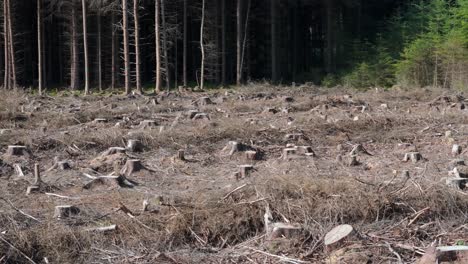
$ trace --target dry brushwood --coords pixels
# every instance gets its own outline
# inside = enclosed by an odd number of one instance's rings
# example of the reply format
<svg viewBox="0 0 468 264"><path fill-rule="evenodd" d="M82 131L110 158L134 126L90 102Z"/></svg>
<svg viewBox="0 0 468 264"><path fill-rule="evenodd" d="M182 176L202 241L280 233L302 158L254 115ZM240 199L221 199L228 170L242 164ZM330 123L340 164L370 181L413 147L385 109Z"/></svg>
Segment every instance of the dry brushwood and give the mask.
<svg viewBox="0 0 468 264"><path fill-rule="evenodd" d="M27 188L26 195L32 194L35 193L39 193L40 191L40 187L36 185L31 185L33 186L28 186Z"/></svg>
<svg viewBox="0 0 468 264"><path fill-rule="evenodd" d="M350 153L351 156L354 156L361 153L361 154L365 154L371 156L373 155L369 153L361 144L358 144L354 146Z"/></svg>
<svg viewBox="0 0 468 264"><path fill-rule="evenodd" d="M113 155L119 153L125 153L126 149L121 147L110 147L110 148L101 154L101 156L106 156Z"/></svg>

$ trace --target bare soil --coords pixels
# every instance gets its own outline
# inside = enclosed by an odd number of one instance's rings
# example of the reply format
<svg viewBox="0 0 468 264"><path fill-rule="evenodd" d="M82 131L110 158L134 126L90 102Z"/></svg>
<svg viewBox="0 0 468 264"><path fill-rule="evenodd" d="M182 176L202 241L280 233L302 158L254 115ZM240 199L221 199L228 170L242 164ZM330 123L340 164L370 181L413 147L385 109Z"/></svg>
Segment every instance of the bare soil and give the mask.
<svg viewBox="0 0 468 264"><path fill-rule="evenodd" d="M463 94L429 89L361 92L313 87L279 87L257 84L234 90L219 90L201 93L172 93L155 96L117 95L79 97L66 95L34 96L18 92L2 92L0 103L0 263L404 263L417 261L434 240L439 245L452 245L468 242L468 194L465 181L455 187L445 184L453 167L463 170L465 166L453 164L455 159L462 159L467 155L468 115ZM268 205L274 221L299 225L301 230L288 237L269 238L265 233L264 213ZM355 233L337 248L325 248L323 240L326 233L339 224L352 224ZM143 146L141 151L105 152L112 147L126 148L128 140L139 140ZM26 195L26 190L34 182L34 164L39 164L42 181L37 192ZM283 149L309 145L314 154L306 155L303 148L287 158L283 156ZM9 145L24 145L28 151L20 156L6 155ZM76 208L60 218L54 217L55 206L68 205ZM408 152L420 152L422 159L414 163L402 160ZM230 155L230 141L239 142L244 147ZM243 178L239 165L254 165ZM453 143L461 146L462 154L452 154ZM191 110L206 114L190 120ZM95 229L115 225L117 229L104 232ZM62 170L57 162L68 162L70 169ZM127 160L139 160L141 164L128 167ZM244 151L257 151L254 161ZM350 164L351 153L356 156L357 164ZM184 150L184 160L179 157L179 150ZM19 176L18 167L25 175Z"/></svg>

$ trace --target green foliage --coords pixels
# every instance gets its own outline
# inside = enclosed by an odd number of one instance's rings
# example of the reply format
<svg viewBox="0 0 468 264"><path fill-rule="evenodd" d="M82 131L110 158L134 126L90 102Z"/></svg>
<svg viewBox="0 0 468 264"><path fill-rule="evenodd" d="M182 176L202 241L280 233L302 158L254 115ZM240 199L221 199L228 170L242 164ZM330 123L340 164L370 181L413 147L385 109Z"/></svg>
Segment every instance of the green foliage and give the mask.
<svg viewBox="0 0 468 264"><path fill-rule="evenodd" d="M387 30L383 37L379 37L375 44L364 43L365 53L361 50L354 51L354 66L350 72L343 77L343 81L346 85L359 88L364 88L374 86L388 87L397 82L405 86L435 86L460 89L468 87L468 0L457 0L453 1L443 0L418 0L407 6L406 11L398 11L396 15L387 21Z"/></svg>

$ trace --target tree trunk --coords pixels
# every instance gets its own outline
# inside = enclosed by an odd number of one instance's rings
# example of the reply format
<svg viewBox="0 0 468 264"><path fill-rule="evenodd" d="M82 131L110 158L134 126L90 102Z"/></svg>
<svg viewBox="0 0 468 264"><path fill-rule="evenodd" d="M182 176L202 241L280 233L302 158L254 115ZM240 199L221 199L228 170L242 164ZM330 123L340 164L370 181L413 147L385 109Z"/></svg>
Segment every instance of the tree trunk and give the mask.
<svg viewBox="0 0 468 264"><path fill-rule="evenodd" d="M202 0L202 13L200 31L200 38L201 58L201 64L200 83L200 89L203 90L204 88L204 80L205 60L205 53L203 37L204 33L205 12L205 0Z"/></svg>
<svg viewBox="0 0 468 264"><path fill-rule="evenodd" d="M42 95L42 88L43 90L42 83L43 83L42 76L42 68L43 64L42 59L42 18L41 1L43 0L37 0L37 31L38 51L38 91L39 95Z"/></svg>
<svg viewBox="0 0 468 264"><path fill-rule="evenodd" d="M163 38L164 66L165 67L166 87L167 91L169 91L170 87L170 75L168 53L167 35L167 31L165 13L165 0L161 0L161 18Z"/></svg>
<svg viewBox="0 0 468 264"><path fill-rule="evenodd" d="M88 52L87 33L87 13L86 0L82 0L82 4L83 28L83 36L84 52L85 66L84 64L85 70L85 95L89 95L89 56Z"/></svg>
<svg viewBox="0 0 468 264"><path fill-rule="evenodd" d="M277 46L276 39L277 41L276 33L277 29L276 16L276 0L271 0L271 18L270 16L271 22L271 66L272 74L271 72L272 83L276 83L278 78L277 73Z"/></svg>
<svg viewBox="0 0 468 264"><path fill-rule="evenodd" d="M139 41L140 43L139 36L139 16L138 11L139 5L138 0L134 0L134 7L133 5L134 13L134 28L135 34L134 32L135 42L135 54L136 74L136 91L139 95L140 94L142 93L141 80L141 71L140 50L140 46Z"/></svg>
<svg viewBox="0 0 468 264"><path fill-rule="evenodd" d="M156 81L155 92L158 93L161 91L161 68L160 43L160 34L159 23L160 17L159 19L160 13L160 7L159 0L155 0L155 34L156 54Z"/></svg>
<svg viewBox="0 0 468 264"><path fill-rule="evenodd" d="M184 14L183 23L183 67L183 86L186 87L187 87L188 83L187 85L187 1L189 0L184 0L184 5L183 10Z"/></svg>
<svg viewBox="0 0 468 264"><path fill-rule="evenodd" d="M127 0L122 0L123 23L123 27L124 49L124 61L125 89L125 94L130 94L130 65L129 46L129 42L128 23L127 2Z"/></svg>
<svg viewBox="0 0 468 264"><path fill-rule="evenodd" d="M325 53L326 73L333 73L335 70L335 61L334 57L335 37L336 32L335 31L335 5L334 0L323 0L325 1L327 21L326 39L327 43L326 54Z"/></svg>
<svg viewBox="0 0 468 264"><path fill-rule="evenodd" d="M242 35L243 37L242 30L242 1L244 0L237 0L237 13L236 18L237 16L236 27L237 31L237 36L236 49L237 47L236 56L237 61L236 66L236 85L240 87L242 76L241 77L241 72L242 42Z"/></svg>
<svg viewBox="0 0 468 264"><path fill-rule="evenodd" d="M112 11L111 18L111 29L112 33L111 38L111 53L112 51L111 60L111 88L113 91L116 87L116 81L118 74L116 74L117 72L117 60L118 52L116 47L118 46L116 42L117 42L116 34L115 29L115 13L116 12Z"/></svg>
<svg viewBox="0 0 468 264"><path fill-rule="evenodd" d="M222 61L221 64L222 64L221 68L222 74L221 72L222 85L226 85L226 60L227 62L226 53L226 0L221 0L221 14L222 18L221 25L222 23L221 50Z"/></svg>
<svg viewBox="0 0 468 264"><path fill-rule="evenodd" d="M101 14L101 2L100 0L98 5L97 12L97 65L97 74L99 91L102 92L102 40L101 42L102 35Z"/></svg>
<svg viewBox="0 0 468 264"><path fill-rule="evenodd" d="M240 71L240 81L242 81L242 75L244 66L245 52L247 44L248 25L250 13L251 4L251 0L248 0L247 12L246 14L244 30L242 48L241 55L240 68L239 73Z"/></svg>
<svg viewBox="0 0 468 264"><path fill-rule="evenodd" d="M7 18L8 14L7 9L8 11L8 0L4 0L3 3L4 3L3 8L3 14L4 42L4 66L5 70L4 75L4 88L6 89L10 89L10 69L9 48L9 43L8 24L8 20Z"/></svg>
<svg viewBox="0 0 468 264"><path fill-rule="evenodd" d="M17 87L16 76L15 55L14 42L12 26L11 8L11 4L10 0L8 0L7 10L8 26L8 30L9 46L10 60L11 78L11 82L12 88L16 89Z"/></svg>
<svg viewBox="0 0 468 264"><path fill-rule="evenodd" d="M73 90L78 89L79 83L79 69L78 38L77 27L78 29L77 20L77 13L76 6L73 1L72 3L71 26L71 49L70 82L70 88Z"/></svg>

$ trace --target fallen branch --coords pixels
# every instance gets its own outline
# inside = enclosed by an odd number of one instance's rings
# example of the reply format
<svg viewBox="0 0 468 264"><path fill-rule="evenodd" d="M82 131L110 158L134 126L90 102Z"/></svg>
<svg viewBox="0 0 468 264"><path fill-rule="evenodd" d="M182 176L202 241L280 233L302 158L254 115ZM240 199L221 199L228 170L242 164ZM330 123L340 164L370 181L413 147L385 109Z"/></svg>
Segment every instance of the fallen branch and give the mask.
<svg viewBox="0 0 468 264"><path fill-rule="evenodd" d="M42 222L40 220L26 213L14 206L12 202L10 200L6 200L6 199L0 197L0 199L6 202L16 211L29 218L34 220L38 222Z"/></svg>
<svg viewBox="0 0 468 264"><path fill-rule="evenodd" d="M245 246L243 247L246 248L255 252L268 256L272 257L277 258L285 262L291 263L293 264L310 263L310 262L303 261L287 257L277 255L273 254L263 251L253 248Z"/></svg>
<svg viewBox="0 0 468 264"><path fill-rule="evenodd" d="M224 196L222 199L223 200L227 199L229 197L235 192L242 189L243 188L247 186L247 184L244 184L236 188Z"/></svg>

